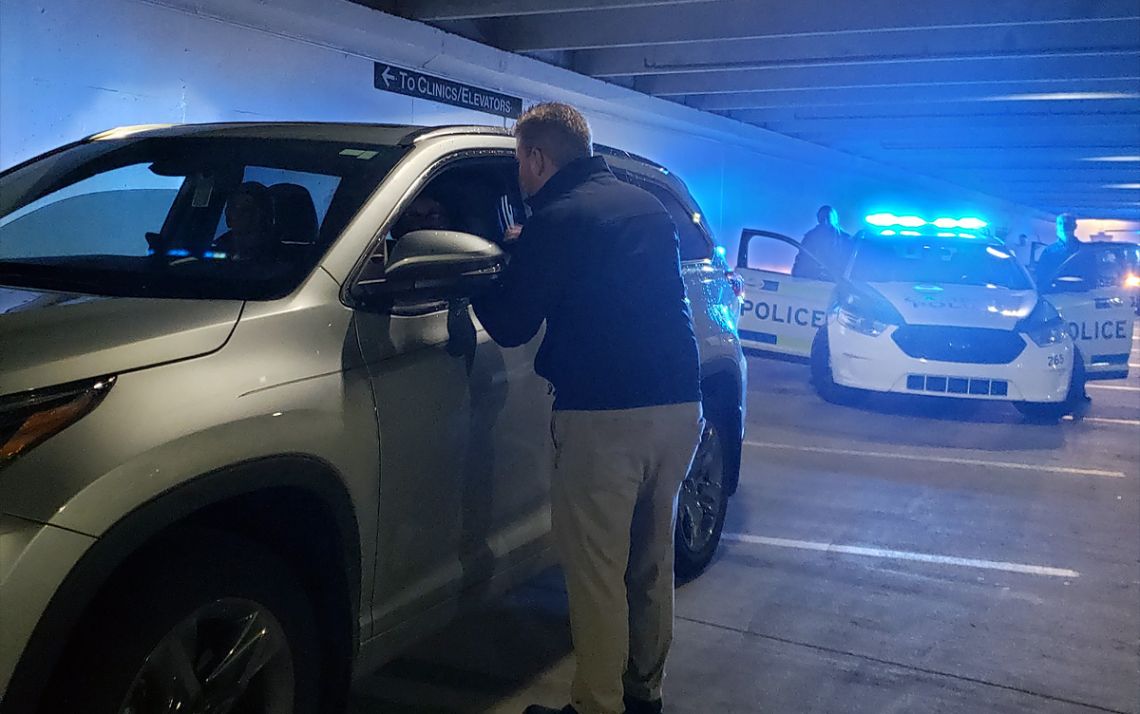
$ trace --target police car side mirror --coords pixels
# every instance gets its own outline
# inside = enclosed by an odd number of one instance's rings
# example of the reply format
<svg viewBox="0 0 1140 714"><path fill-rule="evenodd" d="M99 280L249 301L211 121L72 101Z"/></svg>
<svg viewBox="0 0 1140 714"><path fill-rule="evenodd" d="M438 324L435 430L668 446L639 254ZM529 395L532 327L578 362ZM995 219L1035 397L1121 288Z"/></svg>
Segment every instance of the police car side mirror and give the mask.
<svg viewBox="0 0 1140 714"><path fill-rule="evenodd" d="M362 306L383 308L397 302L420 302L448 300L472 296L492 285L502 272L506 260L504 251L493 243L477 236L454 231L425 230L411 232L401 237L390 253L381 277L359 282L350 293Z"/></svg>
<svg viewBox="0 0 1140 714"><path fill-rule="evenodd" d="M1042 290L1042 294L1072 293L1077 292L1085 292L1090 290L1094 287L1091 281L1079 276L1061 276L1056 278Z"/></svg>

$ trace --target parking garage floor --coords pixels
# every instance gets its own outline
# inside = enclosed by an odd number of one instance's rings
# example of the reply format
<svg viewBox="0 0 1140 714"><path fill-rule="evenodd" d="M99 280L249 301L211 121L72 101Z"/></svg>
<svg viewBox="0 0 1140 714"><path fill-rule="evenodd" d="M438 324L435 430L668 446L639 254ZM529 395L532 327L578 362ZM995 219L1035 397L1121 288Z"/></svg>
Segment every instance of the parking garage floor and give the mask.
<svg viewBox="0 0 1140 714"><path fill-rule="evenodd" d="M1092 410L1084 421L1029 425L1008 405L877 398L856 409L825 404L810 390L806 366L757 358L750 361L749 421L741 488L733 501L719 556L702 577L678 589L676 638L666 686L667 712L679 713L782 712L1140 712L1140 341L1134 341L1130 379L1091 384ZM565 704L572 667L561 575L554 570L502 601L467 618L356 686L352 714L488 713L517 714L529 703Z"/></svg>

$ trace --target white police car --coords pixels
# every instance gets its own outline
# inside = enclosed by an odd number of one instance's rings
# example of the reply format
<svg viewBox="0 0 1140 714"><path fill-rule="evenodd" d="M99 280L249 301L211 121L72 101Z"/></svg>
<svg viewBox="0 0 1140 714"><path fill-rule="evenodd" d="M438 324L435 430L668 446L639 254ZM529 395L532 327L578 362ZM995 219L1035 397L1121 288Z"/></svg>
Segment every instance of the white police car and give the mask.
<svg viewBox="0 0 1140 714"><path fill-rule="evenodd" d="M863 390L1011 401L1027 416L1040 419L1059 419L1083 391L1083 379L1126 376L1127 362L1118 358L1130 350L1132 325L1129 307L1119 296L1098 294L1094 284L1082 279L1064 280L1065 270L1043 298L1026 271L1000 241L987 235L985 222L975 218L939 218L929 221L919 216L868 215L869 227L853 238L841 264L828 270L798 271L800 265L816 260L792 238L768 231L744 230L737 268L747 287L740 322L741 342L750 351L811 360L814 387L828 400L845 401Z"/></svg>

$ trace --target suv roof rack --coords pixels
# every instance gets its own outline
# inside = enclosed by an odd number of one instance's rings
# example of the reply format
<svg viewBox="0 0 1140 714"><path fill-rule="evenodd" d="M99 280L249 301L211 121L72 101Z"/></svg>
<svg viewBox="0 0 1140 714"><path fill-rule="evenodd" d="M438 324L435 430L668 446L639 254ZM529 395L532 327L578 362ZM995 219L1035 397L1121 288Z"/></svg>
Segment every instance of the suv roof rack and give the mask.
<svg viewBox="0 0 1140 714"><path fill-rule="evenodd" d="M642 156L630 152L605 145L599 144L594 144L594 153L606 156L624 158L640 162L662 171L668 173L664 166Z"/></svg>
<svg viewBox="0 0 1140 714"><path fill-rule="evenodd" d="M476 125L447 125L445 126L419 128L406 135L401 141L401 145L411 145L424 140L457 135L469 135L474 134L506 136L510 134L509 130L503 127Z"/></svg>

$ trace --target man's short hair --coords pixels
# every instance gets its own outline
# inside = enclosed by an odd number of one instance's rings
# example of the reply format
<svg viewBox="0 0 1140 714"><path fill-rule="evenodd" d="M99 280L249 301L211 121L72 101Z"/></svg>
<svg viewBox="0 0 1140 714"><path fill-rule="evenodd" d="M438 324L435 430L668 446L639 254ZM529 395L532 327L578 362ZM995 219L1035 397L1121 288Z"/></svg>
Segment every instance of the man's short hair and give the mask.
<svg viewBox="0 0 1140 714"><path fill-rule="evenodd" d="M584 116L568 104L551 102L538 104L523 113L517 121L514 130L515 137L528 147L541 149L559 167L579 159L592 156L592 141L590 128Z"/></svg>

